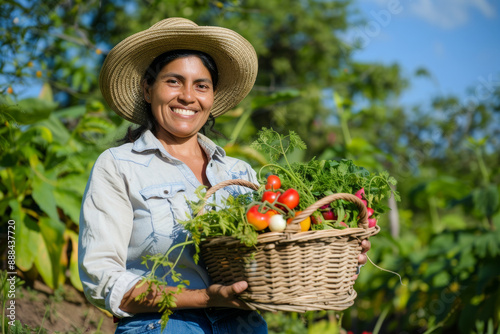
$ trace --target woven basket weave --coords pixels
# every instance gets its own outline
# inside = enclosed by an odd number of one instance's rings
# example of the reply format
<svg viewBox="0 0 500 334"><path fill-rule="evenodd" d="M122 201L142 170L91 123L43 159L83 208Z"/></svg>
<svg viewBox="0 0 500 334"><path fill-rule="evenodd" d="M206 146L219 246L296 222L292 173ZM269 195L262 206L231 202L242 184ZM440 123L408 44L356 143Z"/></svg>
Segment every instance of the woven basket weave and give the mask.
<svg viewBox="0 0 500 334"><path fill-rule="evenodd" d="M259 235L257 244L253 247L245 247L237 239L227 236L212 238L201 243L201 255L213 283L228 285L243 280L248 282L248 288L239 296L250 308L271 311L280 311L301 312L317 310L335 310L340 311L352 306L357 295L353 287L354 283L353 277L358 265L358 256L361 252L361 241L379 232L379 227L368 228L366 208L359 198L351 194L340 193L325 197L309 207L294 219L284 232L267 232ZM358 228L349 228L342 230L335 229L301 232L299 222L309 216L320 207L338 199L342 199L355 203L360 210ZM257 190L258 186L250 182L242 180L230 180L218 184L209 189L205 197L205 201L216 191L229 185L241 185Z"/></svg>

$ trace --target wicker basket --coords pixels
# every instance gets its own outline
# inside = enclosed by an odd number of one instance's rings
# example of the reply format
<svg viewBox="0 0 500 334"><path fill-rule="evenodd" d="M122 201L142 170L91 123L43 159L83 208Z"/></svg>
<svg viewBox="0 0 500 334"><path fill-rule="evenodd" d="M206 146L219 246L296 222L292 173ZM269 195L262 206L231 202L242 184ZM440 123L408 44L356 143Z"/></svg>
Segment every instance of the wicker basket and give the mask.
<svg viewBox="0 0 500 334"><path fill-rule="evenodd" d="M279 311L302 312L316 310L335 310L340 311L352 306L357 295L353 287L355 281L352 279L356 272L358 264L358 256L361 252L361 241L379 232L379 227L368 228L366 208L359 198L351 194L338 193L323 198L297 216L284 232L269 232L258 235L258 244L250 248L241 244L239 240L228 236L214 238L201 242L201 255L213 283L228 285L243 280L248 282L248 288L239 296L250 308L271 311ZM300 232L299 222L309 216L320 207L338 199L342 199L355 203L360 209L358 228L350 228L342 230L334 229L315 231ZM258 186L245 180L231 180L214 185L207 193L205 199L207 199L217 190L230 185L241 185L257 190Z"/></svg>

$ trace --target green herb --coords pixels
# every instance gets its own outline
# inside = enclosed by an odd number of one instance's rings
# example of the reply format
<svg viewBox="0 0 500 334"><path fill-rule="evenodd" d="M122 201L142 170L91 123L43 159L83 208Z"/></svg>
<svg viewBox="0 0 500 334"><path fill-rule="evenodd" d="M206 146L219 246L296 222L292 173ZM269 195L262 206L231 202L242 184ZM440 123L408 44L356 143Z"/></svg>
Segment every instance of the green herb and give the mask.
<svg viewBox="0 0 500 334"><path fill-rule="evenodd" d="M258 235L253 226L247 223L245 218L247 209L254 201L254 196L260 196L256 194L248 193L250 194L242 194L236 197L230 196L224 201L223 206L215 206L215 210L210 211L202 215L196 216L191 221L181 222L184 226L191 234L195 245L199 246L200 242L206 239L221 236L231 236L239 240L247 246L252 246L256 244ZM199 201L195 202L190 202L191 207L196 214L204 205L202 193L198 191Z"/></svg>
<svg viewBox="0 0 500 334"><path fill-rule="evenodd" d="M306 163L289 163L286 155L297 149L306 149L305 145L295 132L290 131L288 136L281 135L272 129L264 128L259 134L258 140L251 145L255 148L262 150L268 154L271 163L262 167L258 174L260 183L264 183L263 170L269 170L280 177L283 189L295 188L301 197L298 209L303 210L322 198L335 193L346 193L353 194L361 188L365 188L368 207L374 209L376 216L384 213L389 209L381 202L393 193L396 201L400 200L399 194L390 187L396 185L396 180L385 171L380 173L371 173L363 167L356 166L352 161L343 159L338 161L334 160L319 160L313 159ZM340 200L330 204L336 215L351 226L357 226L358 208L348 201ZM327 227L323 224L313 225L314 229L337 228L343 228L336 222L331 222ZM320 218L320 212L315 212L313 216ZM278 164L277 161L284 161L284 164Z"/></svg>
<svg viewBox="0 0 500 334"><path fill-rule="evenodd" d="M167 287L167 282L166 277L170 276L173 282L179 282L175 290L171 289L161 289L161 296L159 304L160 309L159 312L163 312L161 319L162 324L161 328L162 332L168 322L169 316L173 313L172 309L176 307L176 300L174 295L179 293L190 284L188 280L182 280L181 274L175 271L175 268L186 245L193 243L187 237L185 242L177 244L172 247L164 254L160 254L144 256L142 264L144 264L149 270L149 265L152 264L151 270L137 286L138 287L147 284L149 288L134 299L138 301L144 301L150 293L153 293L153 284L157 287ZM182 248L174 262L170 261L170 253L179 247L183 247ZM157 277L156 270L160 267L165 267L170 269L160 278Z"/></svg>

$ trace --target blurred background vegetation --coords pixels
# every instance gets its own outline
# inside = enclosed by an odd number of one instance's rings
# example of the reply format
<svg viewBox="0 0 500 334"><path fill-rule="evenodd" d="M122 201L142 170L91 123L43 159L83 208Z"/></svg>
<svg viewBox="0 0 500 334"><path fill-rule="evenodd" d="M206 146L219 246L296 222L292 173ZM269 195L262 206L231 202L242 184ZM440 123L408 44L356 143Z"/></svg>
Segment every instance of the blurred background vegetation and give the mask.
<svg viewBox="0 0 500 334"><path fill-rule="evenodd" d="M364 267L355 287L358 293L355 305L342 314L342 327L354 333L370 332L391 333L478 333L498 327L500 314L499 128L490 126L500 111L500 87L472 104L453 96L438 96L411 107L399 105L398 98L414 78L403 76L400 66L354 61L357 45L347 45L339 36L353 25L350 17L357 7L354 1L181 0L2 1L0 5L0 199L2 268L6 268L7 246L6 240L7 220L14 219L17 225L16 262L20 274L28 286L38 279L53 289L68 283L81 290L77 269L78 220L82 195L94 161L103 150L114 145L130 124L115 115L105 104L100 94L97 80L100 67L108 51L122 39L167 17L182 16L203 25L218 25L236 30L254 45L259 57L259 73L256 85L250 96L237 108L217 119L216 126L228 139L216 139L229 155L240 157L257 167L266 161L262 155L248 147L261 127L271 127L280 132L297 131L306 142L309 148L295 160L348 158L373 171L387 170L396 177L402 203L388 202L393 211L379 222L383 231L372 239L371 259L377 264L402 274L404 286L399 278L368 265ZM334 333L339 314L316 312L309 314L266 314L271 333ZM18 94L43 84L43 88L28 98L20 98ZM430 77L429 72L422 68L414 76Z"/></svg>

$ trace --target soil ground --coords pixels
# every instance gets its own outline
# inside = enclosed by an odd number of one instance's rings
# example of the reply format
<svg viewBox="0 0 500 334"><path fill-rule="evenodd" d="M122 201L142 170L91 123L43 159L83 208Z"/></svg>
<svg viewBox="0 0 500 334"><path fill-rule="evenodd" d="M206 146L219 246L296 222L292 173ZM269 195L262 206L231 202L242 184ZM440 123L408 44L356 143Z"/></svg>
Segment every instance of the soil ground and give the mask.
<svg viewBox="0 0 500 334"><path fill-rule="evenodd" d="M35 281L33 288L20 287L18 291L21 293L16 294L16 320L19 320L23 326L27 325L33 329L37 329L41 327L47 331L34 331L37 333L74 333L113 334L116 327L110 314L102 311L89 303L86 299L83 294L71 286L65 286L55 291L52 290L39 281Z"/></svg>

